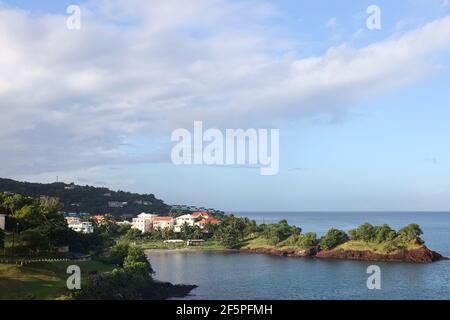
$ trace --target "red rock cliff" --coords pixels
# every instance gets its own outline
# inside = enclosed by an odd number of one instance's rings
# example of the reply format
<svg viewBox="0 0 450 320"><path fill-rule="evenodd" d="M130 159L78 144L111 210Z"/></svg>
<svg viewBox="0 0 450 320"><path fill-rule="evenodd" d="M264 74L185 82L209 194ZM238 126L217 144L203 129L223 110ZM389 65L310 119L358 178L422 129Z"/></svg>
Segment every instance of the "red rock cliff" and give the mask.
<svg viewBox="0 0 450 320"><path fill-rule="evenodd" d="M358 260L361 261L387 261L400 262L423 263L429 263L444 259L441 255L424 247L413 250L404 250L391 254L381 254L368 251L355 251L338 249L328 250L320 250L317 248L311 248L306 250L296 249L280 249L275 247L269 248L244 248L239 251L245 253L253 253L266 254L280 256L309 257L314 257L324 259Z"/></svg>

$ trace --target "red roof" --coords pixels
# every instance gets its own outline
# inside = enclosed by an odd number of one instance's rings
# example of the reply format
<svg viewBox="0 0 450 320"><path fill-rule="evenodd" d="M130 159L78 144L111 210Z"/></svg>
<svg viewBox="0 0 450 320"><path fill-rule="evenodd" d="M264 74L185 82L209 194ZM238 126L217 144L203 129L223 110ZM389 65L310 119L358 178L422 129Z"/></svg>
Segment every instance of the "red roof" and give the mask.
<svg viewBox="0 0 450 320"><path fill-rule="evenodd" d="M211 223L214 224L218 224L222 221L221 220L214 218L205 218L198 222L201 224Z"/></svg>
<svg viewBox="0 0 450 320"><path fill-rule="evenodd" d="M202 216L207 217L209 216L208 212L195 212L191 215L194 217L197 217Z"/></svg>
<svg viewBox="0 0 450 320"><path fill-rule="evenodd" d="M156 217L152 220L155 221L171 221L174 219L171 217Z"/></svg>

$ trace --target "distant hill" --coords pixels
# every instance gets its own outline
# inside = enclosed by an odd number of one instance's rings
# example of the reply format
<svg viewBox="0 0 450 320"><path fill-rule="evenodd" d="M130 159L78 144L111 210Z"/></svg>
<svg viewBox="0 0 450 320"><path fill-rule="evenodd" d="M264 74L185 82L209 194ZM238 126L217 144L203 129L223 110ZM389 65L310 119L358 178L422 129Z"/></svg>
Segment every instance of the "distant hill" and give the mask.
<svg viewBox="0 0 450 320"><path fill-rule="evenodd" d="M142 212L153 213L157 213L163 215L168 214L170 208L162 200L158 199L152 194L139 194L121 191L113 191L107 188L101 188L89 186L79 186L74 184L56 183L45 184L37 183L21 182L9 179L4 179L0 178L0 192L7 192L16 193L36 198L42 196L57 197L64 205L65 212L83 212L95 214L102 214L109 213L115 216L125 215L135 215Z"/></svg>

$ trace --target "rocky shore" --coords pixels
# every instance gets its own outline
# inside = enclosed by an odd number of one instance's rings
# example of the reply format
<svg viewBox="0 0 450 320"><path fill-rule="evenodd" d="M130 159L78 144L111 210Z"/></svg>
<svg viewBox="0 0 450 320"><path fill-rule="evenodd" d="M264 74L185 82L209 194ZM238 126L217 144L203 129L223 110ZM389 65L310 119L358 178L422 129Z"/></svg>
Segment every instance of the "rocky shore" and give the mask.
<svg viewBox="0 0 450 320"><path fill-rule="evenodd" d="M401 250L391 254L384 254L368 251L361 251L337 249L329 250L321 250L315 247L306 250L294 249L282 249L274 247L268 248L241 248L239 252L248 253L266 254L278 256L287 256L307 258L333 259L346 260L371 261L386 261L397 262L420 263L430 263L444 259L444 257L438 253L431 250L424 246L420 248L412 250Z"/></svg>

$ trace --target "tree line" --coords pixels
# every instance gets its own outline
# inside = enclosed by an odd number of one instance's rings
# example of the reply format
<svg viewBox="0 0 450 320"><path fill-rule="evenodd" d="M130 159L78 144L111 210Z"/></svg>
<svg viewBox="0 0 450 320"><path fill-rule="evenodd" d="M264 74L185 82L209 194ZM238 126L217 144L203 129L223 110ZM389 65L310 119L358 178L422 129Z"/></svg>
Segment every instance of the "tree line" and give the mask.
<svg viewBox="0 0 450 320"><path fill-rule="evenodd" d="M107 223L99 225L93 221L95 231L91 234L78 233L69 228L62 212L63 206L57 199L50 197L41 197L37 199L16 194L14 195L8 195L0 194L0 214L7 214L6 225L6 230L11 236L14 242L12 245L7 248L6 253L10 255L27 256L33 256L57 252L59 248L69 246L72 251L86 253L99 253L105 248L115 243L115 239L119 236L125 233L128 229L112 223ZM0 248L5 248L5 232L0 232Z"/></svg>

